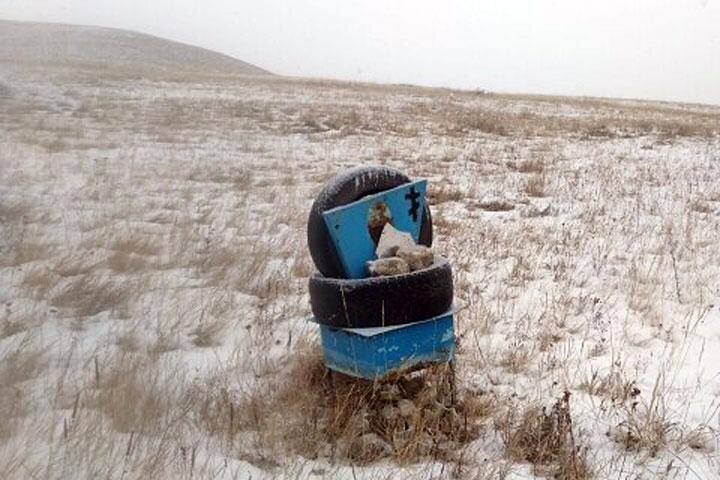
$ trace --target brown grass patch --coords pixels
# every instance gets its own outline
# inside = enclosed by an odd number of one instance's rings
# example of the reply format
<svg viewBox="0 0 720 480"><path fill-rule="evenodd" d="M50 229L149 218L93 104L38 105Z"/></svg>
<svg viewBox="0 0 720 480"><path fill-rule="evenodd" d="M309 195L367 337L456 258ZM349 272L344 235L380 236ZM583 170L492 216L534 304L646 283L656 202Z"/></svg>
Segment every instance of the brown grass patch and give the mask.
<svg viewBox="0 0 720 480"><path fill-rule="evenodd" d="M507 417L502 419L497 426L502 436L506 451L516 461L533 463L537 474L564 480L580 480L592 478L592 472L587 460L587 449L576 443L570 406L570 392L566 391L563 396L555 402L551 409L543 407L532 406L520 413L514 409L509 411Z"/></svg>
<svg viewBox="0 0 720 480"><path fill-rule="evenodd" d="M209 347L219 345L222 343L220 337L225 327L225 323L223 320L215 318L208 319L201 319L200 323L190 332L193 344L198 347Z"/></svg>
<svg viewBox="0 0 720 480"><path fill-rule="evenodd" d="M12 245L9 253L4 260L0 260L0 265L13 266L18 266L37 261L42 260L47 258L49 254L49 246L31 242L19 241Z"/></svg>
<svg viewBox="0 0 720 480"><path fill-rule="evenodd" d="M22 223L24 218L31 214L33 208L28 204L21 201L11 201L7 199L0 199L0 224L11 224Z"/></svg>
<svg viewBox="0 0 720 480"><path fill-rule="evenodd" d="M578 388L588 392L589 394L599 396L610 399L614 403L623 403L636 397L642 392L636 385L634 381L629 381L625 379L620 371L616 370L604 376L600 376L597 371L593 372L590 378L580 384Z"/></svg>
<svg viewBox="0 0 720 480"><path fill-rule="evenodd" d="M56 284L60 277L47 267L41 267L30 270L23 279L22 286L33 292L34 295L38 298L44 298L47 294Z"/></svg>
<svg viewBox="0 0 720 480"><path fill-rule="evenodd" d="M705 201L700 199L696 199L688 202L688 207L691 211L704 214L708 214L713 212L713 207Z"/></svg>
<svg viewBox="0 0 720 480"><path fill-rule="evenodd" d="M291 268L271 268L271 260L283 256L282 245L269 244L262 242L251 243L239 243L232 245L222 245L209 244L207 250L201 254L196 263L200 274L209 279L209 284L215 287L230 287L259 298L263 304L291 292L293 287Z"/></svg>
<svg viewBox="0 0 720 480"><path fill-rule="evenodd" d="M245 168L239 168L232 166L227 166L219 168L209 168L202 166L194 169L188 174L187 179L191 181L224 184L229 184L234 187L237 191L245 191L249 189L252 184L253 178L252 170Z"/></svg>
<svg viewBox="0 0 720 480"><path fill-rule="evenodd" d="M15 319L5 318L0 325L0 340L4 339L25 331L29 329L31 325L27 322L27 318L23 318Z"/></svg>
<svg viewBox="0 0 720 480"><path fill-rule="evenodd" d="M492 212L500 212L511 211L516 207L511 203L504 200L489 200L478 203L478 207L484 210Z"/></svg>
<svg viewBox="0 0 720 480"><path fill-rule="evenodd" d="M524 192L529 196L534 197L544 197L546 194L545 190L546 184L546 179L544 174L532 174L527 180L527 182L524 188Z"/></svg>
<svg viewBox="0 0 720 480"><path fill-rule="evenodd" d="M121 350L126 353L133 352L140 350L141 346L140 340L135 332L131 330L118 334L115 340L115 345Z"/></svg>
<svg viewBox="0 0 720 480"><path fill-rule="evenodd" d="M117 273L124 273L137 272L143 270L147 265L147 257L133 253L128 253L120 251L114 251L107 260L108 268Z"/></svg>
<svg viewBox="0 0 720 480"><path fill-rule="evenodd" d="M164 420L170 415L183 415L183 411L178 410L174 393L182 386L182 381L174 377L174 372L171 367L165 372L148 363L148 359L132 354L113 355L104 361L95 357L92 363L93 375L75 401L80 403L76 407L95 410L105 415L110 420L114 430L121 433L155 432L165 424Z"/></svg>
<svg viewBox="0 0 720 480"><path fill-rule="evenodd" d="M448 202L456 202L462 200L465 196L462 191L451 185L445 183L429 190L427 194L427 200L430 205L437 205Z"/></svg>
<svg viewBox="0 0 720 480"><path fill-rule="evenodd" d="M90 275L85 275L74 279L51 300L51 304L56 307L73 309L78 316L91 316L104 311L122 309L132 293L133 289L129 283Z"/></svg>
<svg viewBox="0 0 720 480"><path fill-rule="evenodd" d="M388 457L402 463L428 458L451 461L459 460L464 445L476 438L481 431L481 421L495 409L495 396L454 388L454 372L447 366L432 366L422 370L374 382L332 373L324 367L319 351L296 354L289 375L251 393L242 392L239 397L212 384L203 404L198 407L204 425L212 435L232 437L240 432L255 432L254 449L251 453L256 460L272 463L274 454L293 452L307 458L328 457L354 463L367 463Z"/></svg>
<svg viewBox="0 0 720 480"><path fill-rule="evenodd" d="M545 170L545 165L543 160L539 159L526 159L513 166L515 170L521 173L531 173L542 174Z"/></svg>
<svg viewBox="0 0 720 480"><path fill-rule="evenodd" d="M502 354L499 360L498 365L503 367L513 374L518 374L526 372L531 358L531 350L520 341L516 341Z"/></svg>
<svg viewBox="0 0 720 480"><path fill-rule="evenodd" d="M45 364L44 353L36 344L30 334L26 334L18 341L6 346L0 353L0 384L4 389L23 382L35 377Z"/></svg>
<svg viewBox="0 0 720 480"><path fill-rule="evenodd" d="M670 444L672 436L678 433L676 424L668 420L663 412L656 410L651 410L636 405L625 411L625 419L614 429L609 432L609 436L616 442L624 446L627 451L645 451L649 453L650 457L654 457Z"/></svg>
<svg viewBox="0 0 720 480"><path fill-rule="evenodd" d="M679 424L670 419L670 413L665 404L663 397L664 386L663 381L663 375L659 373L648 404L642 401L639 397L629 405L622 405L622 412L625 418L617 427L611 430L608 434L613 440L622 445L629 451L647 451L651 457L655 457L658 453L680 437L682 433Z"/></svg>
<svg viewBox="0 0 720 480"><path fill-rule="evenodd" d="M85 257L77 257L73 255L67 255L56 262L51 270L56 274L62 277L70 277L87 274L97 267L97 263Z"/></svg>
<svg viewBox="0 0 720 480"><path fill-rule="evenodd" d="M24 383L38 376L47 364L46 352L38 346L32 335L26 334L18 341L6 343L0 351L0 419L0 440L11 437L15 432L24 415L32 408L33 400L30 393L30 388Z"/></svg>
<svg viewBox="0 0 720 480"><path fill-rule="evenodd" d="M111 243L109 248L117 252L121 252L127 254L133 253L138 255L149 256L158 255L160 252L160 247L153 243L153 239L148 236L142 236L135 234L131 234L123 235L119 234Z"/></svg>

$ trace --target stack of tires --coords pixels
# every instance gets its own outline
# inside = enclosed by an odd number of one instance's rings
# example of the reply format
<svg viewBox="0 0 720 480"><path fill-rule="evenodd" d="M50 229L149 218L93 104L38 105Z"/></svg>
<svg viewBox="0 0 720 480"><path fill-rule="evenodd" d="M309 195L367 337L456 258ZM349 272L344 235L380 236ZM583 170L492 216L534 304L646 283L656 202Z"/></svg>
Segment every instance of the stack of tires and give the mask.
<svg viewBox="0 0 720 480"><path fill-rule="evenodd" d="M309 215L307 236L310 253L319 272L309 278L309 289L312 311L317 323L337 328L366 328L402 325L430 319L448 312L452 308L453 294L452 270L447 260L436 255L431 267L405 274L357 279L346 278L343 268L322 216L325 211L351 203L364 197L400 186L411 181L407 176L396 170L384 167L371 166L357 168L338 175L327 184L316 198ZM419 243L428 247L432 246L432 221L429 208L426 204L421 221Z"/></svg>

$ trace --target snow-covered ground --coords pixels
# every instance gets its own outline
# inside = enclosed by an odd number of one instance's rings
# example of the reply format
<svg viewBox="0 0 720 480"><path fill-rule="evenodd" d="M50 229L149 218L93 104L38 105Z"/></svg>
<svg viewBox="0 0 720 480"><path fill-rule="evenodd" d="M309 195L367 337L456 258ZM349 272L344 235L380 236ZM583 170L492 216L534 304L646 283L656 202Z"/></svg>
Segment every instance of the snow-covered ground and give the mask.
<svg viewBox="0 0 720 480"><path fill-rule="evenodd" d="M551 406L569 390L574 440L596 478L720 478L718 441L720 394L720 108L610 100L495 95L473 92L253 77L151 79L104 71L3 65L0 69L0 478L528 478L555 472L552 465L530 465L509 446L507 415ZM314 271L305 244L305 220L314 195L335 172L364 163L389 165L428 179L437 251L451 259L457 287L458 384L493 405L479 421L480 436L463 447L462 468L427 457L399 463L393 456L360 465L339 457L330 448L305 457L283 431L268 431L268 425L294 425L293 411L269 412L260 392L289 381L300 356L318 349L316 327L310 323L306 279ZM218 397L244 410L225 410ZM258 417L279 415L279 424Z"/></svg>

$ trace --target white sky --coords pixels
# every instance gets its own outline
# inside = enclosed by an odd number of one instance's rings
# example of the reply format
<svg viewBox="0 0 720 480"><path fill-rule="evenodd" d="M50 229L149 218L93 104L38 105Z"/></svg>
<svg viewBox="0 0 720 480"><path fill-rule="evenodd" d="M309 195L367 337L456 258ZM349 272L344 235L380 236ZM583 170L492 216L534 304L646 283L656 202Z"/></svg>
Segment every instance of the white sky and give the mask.
<svg viewBox="0 0 720 480"><path fill-rule="evenodd" d="M0 0L0 18L85 24L127 28L220 51L280 74L384 82L485 89L494 91L645 98L720 104L720 0L432 0L297 0Z"/></svg>

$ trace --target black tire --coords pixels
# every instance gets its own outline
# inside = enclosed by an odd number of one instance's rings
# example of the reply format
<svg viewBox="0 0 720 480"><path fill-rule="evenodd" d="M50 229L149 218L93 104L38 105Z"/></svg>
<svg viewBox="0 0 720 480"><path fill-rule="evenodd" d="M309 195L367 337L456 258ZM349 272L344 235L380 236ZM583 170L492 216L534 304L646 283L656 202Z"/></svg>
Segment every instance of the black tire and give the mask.
<svg viewBox="0 0 720 480"><path fill-rule="evenodd" d="M351 203L365 196L387 190L411 182L410 178L401 172L387 167L373 166L365 166L352 169L341 174L330 180L316 198L312 206L309 216L307 230L308 245L311 256L319 272L326 277L343 278L345 274L335 248L322 217L322 213L330 209ZM419 236L419 243L428 247L432 246L432 221L429 207L425 204Z"/></svg>
<svg viewBox="0 0 720 480"><path fill-rule="evenodd" d="M401 275L355 279L341 279L324 277L318 274L309 278L309 290L312 311L317 322L329 326L344 328L364 328L384 326L401 325L429 319L442 314L451 309L453 300L453 283L451 266L444 258L436 258L434 264L429 268Z"/></svg>

